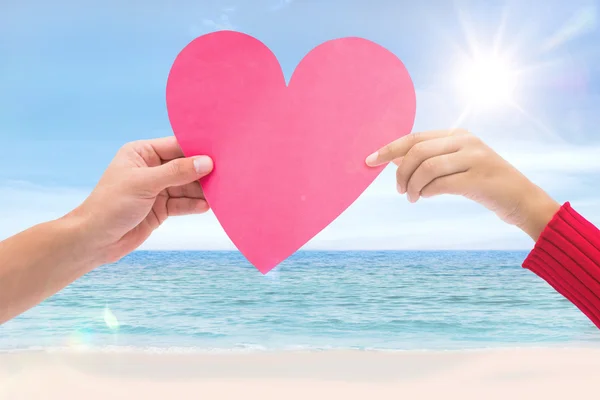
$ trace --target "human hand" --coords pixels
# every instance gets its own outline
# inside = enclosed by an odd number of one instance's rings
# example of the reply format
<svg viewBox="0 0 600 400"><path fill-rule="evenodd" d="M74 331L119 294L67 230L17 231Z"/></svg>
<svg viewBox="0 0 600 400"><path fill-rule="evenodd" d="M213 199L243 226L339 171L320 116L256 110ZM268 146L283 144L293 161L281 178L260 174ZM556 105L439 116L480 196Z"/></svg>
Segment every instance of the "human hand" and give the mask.
<svg viewBox="0 0 600 400"><path fill-rule="evenodd" d="M70 214L82 221L85 227L86 239L92 243L89 247L99 253L99 263L115 262L138 247L170 216L203 213L210 209L198 180L212 171L214 163L208 156L185 158L174 136L160 139L138 141L126 144L120 149L107 169L96 187L84 203Z"/></svg>
<svg viewBox="0 0 600 400"><path fill-rule="evenodd" d="M414 204L421 197L426 198L443 194L460 195L479 203L495 213L504 221L520 228L535 240L561 206L479 139L465 130L459 129L421 132L408 135L393 142L367 157L366 164L372 167L388 163L393 161L398 167L396 172L397 188L401 194L406 193L409 201Z"/></svg>

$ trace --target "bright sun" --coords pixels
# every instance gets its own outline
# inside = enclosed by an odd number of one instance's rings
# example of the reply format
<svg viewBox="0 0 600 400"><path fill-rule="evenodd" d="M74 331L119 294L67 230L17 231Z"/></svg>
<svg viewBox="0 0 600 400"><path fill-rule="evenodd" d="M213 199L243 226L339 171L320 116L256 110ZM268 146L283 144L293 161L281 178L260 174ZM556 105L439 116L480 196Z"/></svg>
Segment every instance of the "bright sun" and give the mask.
<svg viewBox="0 0 600 400"><path fill-rule="evenodd" d="M513 102L513 94L517 83L516 74L509 63L501 58L496 56L480 57L469 59L459 70L457 78L457 84L460 91L466 98L470 106L478 108L483 107L497 106Z"/></svg>

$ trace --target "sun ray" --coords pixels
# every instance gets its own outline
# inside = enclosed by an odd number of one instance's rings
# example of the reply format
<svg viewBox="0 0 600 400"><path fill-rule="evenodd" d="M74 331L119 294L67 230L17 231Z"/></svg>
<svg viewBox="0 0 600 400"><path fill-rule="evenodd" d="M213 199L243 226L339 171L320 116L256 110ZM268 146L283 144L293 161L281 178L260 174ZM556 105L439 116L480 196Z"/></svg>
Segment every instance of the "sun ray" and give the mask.
<svg viewBox="0 0 600 400"><path fill-rule="evenodd" d="M519 112L532 123L542 131L553 139L562 141L562 138L555 131L545 124L538 118L535 117L523 109L519 104L515 102L511 102L509 105L514 108Z"/></svg>
<svg viewBox="0 0 600 400"><path fill-rule="evenodd" d="M457 9L457 15L466 44L466 49L458 52L459 59L455 76L455 85L471 112L480 107L486 108L498 106L513 100L512 96L516 88L518 75L510 57L502 50L508 15L508 10L505 6L502 12L498 28L493 36L493 42L491 47L487 49L480 47L476 34L468 22L468 15L460 9Z"/></svg>
<svg viewBox="0 0 600 400"><path fill-rule="evenodd" d="M449 129L453 129L460 128L465 120L469 117L472 111L472 107L471 105L467 105L463 111L461 113L457 119L452 125Z"/></svg>
<svg viewBox="0 0 600 400"><path fill-rule="evenodd" d="M515 70L515 73L519 75L525 75L525 74L538 72L541 70L554 67L565 61L560 58L554 58L554 59L542 61L534 64L530 64L522 66Z"/></svg>
<svg viewBox="0 0 600 400"><path fill-rule="evenodd" d="M502 110L515 110L513 116L528 122L534 130L544 135L545 139L564 141L559 132L551 128L544 119L533 114L522 102L532 100L531 89L535 86L581 90L586 84L586 68L577 64L577 60L568 54L556 54L555 50L566 43L591 31L600 25L600 16L598 5L579 9L550 35L541 38L535 35L536 27L526 26L509 27L509 7L505 6L501 12L498 26L490 42L486 45L470 23L470 16L459 7L455 8L463 40L450 40L451 35L442 37L448 41L448 48L455 52L451 59L456 59L454 86L456 93L462 97L458 116L452 128L460 127L470 116L474 116L482 112L489 115Z"/></svg>
<svg viewBox="0 0 600 400"><path fill-rule="evenodd" d="M470 25L466 20L466 14L462 10L458 10L458 17L461 28L463 32L464 37L467 43L467 49L466 54L469 54L475 57L478 53L478 45L475 32L471 30Z"/></svg>
<svg viewBox="0 0 600 400"><path fill-rule="evenodd" d="M504 8L502 12L501 20L497 31L494 36L493 53L497 55L500 51L503 41L508 15L508 9Z"/></svg>
<svg viewBox="0 0 600 400"><path fill-rule="evenodd" d="M571 40L594 30L598 24L598 11L596 6L589 6L577 10L566 23L543 43L541 48L541 52L547 52L554 49Z"/></svg>

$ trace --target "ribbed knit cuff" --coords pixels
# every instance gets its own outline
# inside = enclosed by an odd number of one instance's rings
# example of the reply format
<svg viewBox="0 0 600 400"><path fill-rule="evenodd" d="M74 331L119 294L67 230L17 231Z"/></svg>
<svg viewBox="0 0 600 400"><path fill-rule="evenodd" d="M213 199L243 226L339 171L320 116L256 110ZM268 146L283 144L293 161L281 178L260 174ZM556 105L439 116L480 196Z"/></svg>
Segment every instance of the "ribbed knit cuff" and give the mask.
<svg viewBox="0 0 600 400"><path fill-rule="evenodd" d="M600 329L600 230L572 209L571 205L567 202L557 212L541 234L534 248L523 263L523 267L530 270L543 279L584 313L596 326Z"/></svg>

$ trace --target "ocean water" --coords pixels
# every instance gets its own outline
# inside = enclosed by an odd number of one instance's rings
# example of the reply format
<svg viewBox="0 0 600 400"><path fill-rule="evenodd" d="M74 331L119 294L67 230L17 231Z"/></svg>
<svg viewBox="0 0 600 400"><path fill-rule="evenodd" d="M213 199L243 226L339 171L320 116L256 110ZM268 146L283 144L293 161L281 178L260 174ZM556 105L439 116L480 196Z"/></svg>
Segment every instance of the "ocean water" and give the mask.
<svg viewBox="0 0 600 400"><path fill-rule="evenodd" d="M0 351L35 349L57 350L62 349L112 351L230 351L327 349L446 350L516 347L564 347L600 344L600 332L571 304L540 279L520 266L527 252L419 252L299 252L264 277L237 252L136 252L119 262L94 271L38 306L0 327Z"/></svg>

